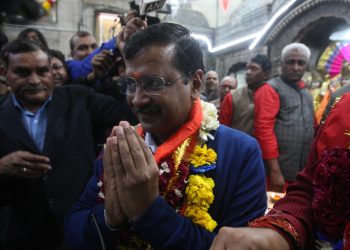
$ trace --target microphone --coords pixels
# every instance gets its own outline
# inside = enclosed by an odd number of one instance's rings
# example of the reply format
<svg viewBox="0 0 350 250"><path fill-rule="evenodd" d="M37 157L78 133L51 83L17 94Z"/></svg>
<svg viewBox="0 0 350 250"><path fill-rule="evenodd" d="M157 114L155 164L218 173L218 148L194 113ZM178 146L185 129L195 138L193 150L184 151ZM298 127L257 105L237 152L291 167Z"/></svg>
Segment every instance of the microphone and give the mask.
<svg viewBox="0 0 350 250"><path fill-rule="evenodd" d="M144 15L151 12L155 11L160 10L162 9L166 1L167 0L139 0L135 2L139 2L140 10L140 15Z"/></svg>

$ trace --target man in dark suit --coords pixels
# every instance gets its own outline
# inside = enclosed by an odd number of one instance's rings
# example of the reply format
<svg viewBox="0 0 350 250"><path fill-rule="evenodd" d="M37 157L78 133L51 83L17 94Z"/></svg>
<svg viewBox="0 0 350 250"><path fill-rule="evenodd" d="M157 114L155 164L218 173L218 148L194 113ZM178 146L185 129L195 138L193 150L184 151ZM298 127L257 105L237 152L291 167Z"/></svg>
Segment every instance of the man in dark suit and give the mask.
<svg viewBox="0 0 350 250"><path fill-rule="evenodd" d="M11 89L11 94L0 100L0 205L8 205L12 209L6 237L6 249L65 249L63 243L63 219L83 189L86 182L92 173L92 163L95 158L94 145L92 133L94 129L105 129L112 126L122 120L136 121L125 103L110 97L95 93L89 88L82 86L70 86L54 87L49 58L46 52L32 42L16 40L4 46L2 53L2 59L5 65L7 80Z"/></svg>

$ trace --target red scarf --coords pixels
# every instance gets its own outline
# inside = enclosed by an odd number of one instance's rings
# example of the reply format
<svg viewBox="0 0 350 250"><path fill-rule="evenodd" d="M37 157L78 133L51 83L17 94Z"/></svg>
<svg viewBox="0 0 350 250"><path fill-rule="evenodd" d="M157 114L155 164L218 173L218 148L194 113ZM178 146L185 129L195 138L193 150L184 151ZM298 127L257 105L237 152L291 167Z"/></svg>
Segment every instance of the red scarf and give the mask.
<svg viewBox="0 0 350 250"><path fill-rule="evenodd" d="M160 164L161 160L170 155L188 138L196 134L200 127L203 117L202 109L200 99L194 100L194 102L187 122L180 127L177 132L172 135L163 143L158 147L154 155L154 157L158 165ZM140 125L137 129L138 133L142 135L144 134L143 130Z"/></svg>

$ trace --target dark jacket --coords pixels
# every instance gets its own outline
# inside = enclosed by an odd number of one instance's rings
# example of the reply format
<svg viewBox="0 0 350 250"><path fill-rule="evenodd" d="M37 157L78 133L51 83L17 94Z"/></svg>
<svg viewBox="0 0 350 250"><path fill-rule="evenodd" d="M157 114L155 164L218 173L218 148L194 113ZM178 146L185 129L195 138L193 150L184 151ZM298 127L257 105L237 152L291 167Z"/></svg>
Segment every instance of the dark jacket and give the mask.
<svg viewBox="0 0 350 250"><path fill-rule="evenodd" d="M112 126L122 120L133 120L134 118L126 104L113 98L94 93L91 89L81 86L63 86L54 88L52 99L48 104L48 120L43 153L39 150L27 132L21 120L21 114L14 105L11 95L1 100L0 107L0 157L18 150L29 151L36 154L43 154L50 158L52 169L49 173L40 178L27 179L16 177L0 176L0 204L6 204L10 206L12 212L7 232L6 242L14 249L53 249L62 243L63 237L62 229L64 217L79 196L92 173L93 162L95 158L94 145L92 133L95 128L102 129Z"/></svg>

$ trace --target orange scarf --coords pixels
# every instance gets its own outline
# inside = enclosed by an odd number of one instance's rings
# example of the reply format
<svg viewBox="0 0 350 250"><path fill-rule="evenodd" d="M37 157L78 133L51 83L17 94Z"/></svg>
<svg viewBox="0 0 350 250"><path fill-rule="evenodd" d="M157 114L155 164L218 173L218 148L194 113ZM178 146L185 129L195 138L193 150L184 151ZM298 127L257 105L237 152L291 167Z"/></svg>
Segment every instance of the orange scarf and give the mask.
<svg viewBox="0 0 350 250"><path fill-rule="evenodd" d="M200 128L203 117L202 107L201 106L200 99L194 100L194 102L187 122L181 126L179 130L168 138L167 140L158 147L154 155L154 158L159 166L161 160L173 153L186 139L194 135ZM138 133L142 135L144 134L143 130L140 125L137 129Z"/></svg>

